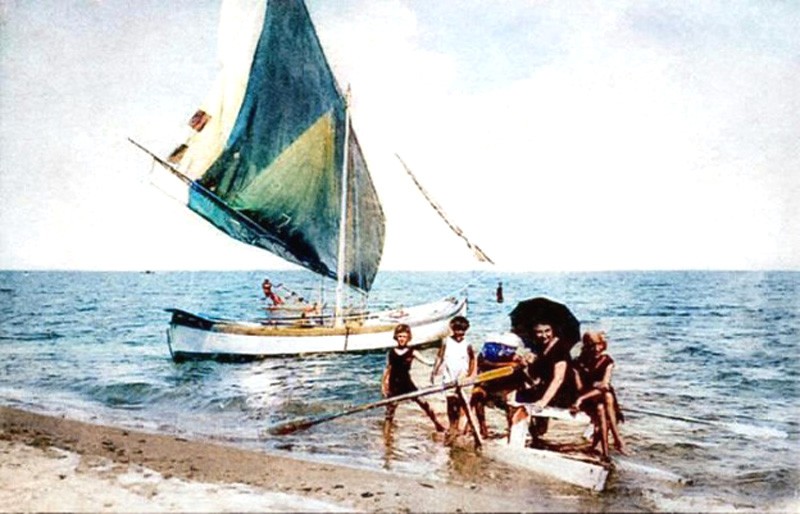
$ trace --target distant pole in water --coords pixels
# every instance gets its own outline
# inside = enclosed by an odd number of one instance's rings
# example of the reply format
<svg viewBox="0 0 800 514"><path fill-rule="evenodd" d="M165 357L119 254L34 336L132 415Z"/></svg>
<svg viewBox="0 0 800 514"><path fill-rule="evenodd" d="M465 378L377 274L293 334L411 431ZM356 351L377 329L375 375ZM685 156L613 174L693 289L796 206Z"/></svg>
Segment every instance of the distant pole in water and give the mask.
<svg viewBox="0 0 800 514"><path fill-rule="evenodd" d="M503 288L502 282L499 282L496 291L496 299L497 303L504 303Z"/></svg>

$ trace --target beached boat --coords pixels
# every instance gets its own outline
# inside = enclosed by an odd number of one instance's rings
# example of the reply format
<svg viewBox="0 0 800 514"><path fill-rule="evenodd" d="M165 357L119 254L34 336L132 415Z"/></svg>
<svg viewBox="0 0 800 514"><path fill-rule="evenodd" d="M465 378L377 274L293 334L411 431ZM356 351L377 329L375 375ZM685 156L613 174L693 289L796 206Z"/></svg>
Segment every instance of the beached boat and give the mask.
<svg viewBox="0 0 800 514"><path fill-rule="evenodd" d="M614 455L606 462L594 456L574 451L562 451L528 448L520 448L509 446L503 438L502 440L484 442L483 454L490 458L522 470L582 488L600 492L605 490L609 476L621 473L636 475L647 479L671 483L677 486L690 484L691 480L674 472L627 458Z"/></svg>
<svg viewBox="0 0 800 514"><path fill-rule="evenodd" d="M645 477L650 480L669 482L678 485L690 483L688 479L673 472L617 455L613 455L609 460L602 460L598 456L585 453L579 450L574 443L569 443L565 440L549 445L548 449L538 449L526 447L510 446L505 438L487 441L483 445L483 454L490 458L522 470L587 489L600 492L604 490L609 476L616 473L631 474ZM567 410L558 408L544 408L535 415L579 427L583 432L584 439L592 433L591 419L586 414L581 412L574 414ZM562 425L559 439L567 438L574 441L574 430L570 429L565 430Z"/></svg>
<svg viewBox="0 0 800 514"><path fill-rule="evenodd" d="M522 448L510 446L504 439L500 441L487 441L484 445L483 453L488 457L512 466L580 487L596 491L603 491L611 468L611 464L589 456L575 453L567 453L526 447Z"/></svg>
<svg viewBox="0 0 800 514"><path fill-rule="evenodd" d="M510 445L507 438L502 438L483 442L483 454L491 459L496 460L517 468L590 490L603 491L612 468L611 463L578 451L568 451L563 448L559 451ZM555 408L545 408L536 415L543 417L563 421L584 427L592 421L585 413L573 414L566 410Z"/></svg>
<svg viewBox="0 0 800 514"><path fill-rule="evenodd" d="M220 25L221 74L208 100L190 117L190 136L163 159L132 140L168 172L154 178L159 187L186 204L194 212L234 239L263 249L336 283L336 296L332 314L315 316L299 311L288 319L272 316L256 321L211 318L172 308L168 340L173 358L208 357L225 359L256 358L278 355L366 350L393 347L392 331L396 323L409 323L414 331L413 345L436 343L448 334L448 320L466 311L466 296L373 314L347 315L347 293L366 295L371 289L382 256L385 227L383 210L350 120L348 98L338 84L327 61L303 0L223 1ZM489 261L483 252L464 237L459 228L449 224L479 258Z"/></svg>

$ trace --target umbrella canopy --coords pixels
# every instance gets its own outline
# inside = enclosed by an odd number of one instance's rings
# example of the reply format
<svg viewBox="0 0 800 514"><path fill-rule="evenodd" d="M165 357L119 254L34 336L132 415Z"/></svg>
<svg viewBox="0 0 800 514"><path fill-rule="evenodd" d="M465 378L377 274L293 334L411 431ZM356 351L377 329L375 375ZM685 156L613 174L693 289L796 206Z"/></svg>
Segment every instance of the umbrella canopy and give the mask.
<svg viewBox="0 0 800 514"><path fill-rule="evenodd" d="M570 310L565 305L543 297L536 297L519 302L510 314L512 326L521 326L528 332L536 324L543 323L551 325L556 336L571 347L580 340L580 323Z"/></svg>

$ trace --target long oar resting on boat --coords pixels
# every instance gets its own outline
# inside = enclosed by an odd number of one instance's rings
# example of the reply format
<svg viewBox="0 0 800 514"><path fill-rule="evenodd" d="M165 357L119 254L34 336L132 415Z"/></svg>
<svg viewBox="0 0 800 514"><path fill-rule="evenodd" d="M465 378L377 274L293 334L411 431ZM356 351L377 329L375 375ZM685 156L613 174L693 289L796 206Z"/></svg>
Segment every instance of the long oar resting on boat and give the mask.
<svg viewBox="0 0 800 514"><path fill-rule="evenodd" d="M663 413L650 410L626 407L626 411L639 414L658 417L691 423L701 424L720 428L736 434L751 437L779 438L784 439L788 437L788 433L780 429L736 422L717 421L679 415Z"/></svg>
<svg viewBox="0 0 800 514"><path fill-rule="evenodd" d="M425 388L412 392L391 397L378 401L360 405L343 411L314 418L302 418L276 424L268 428L267 432L274 435L285 435L345 416L384 406L390 404L433 394L458 387L464 387L497 379L511 375L515 368L509 366L482 373L465 379L456 380L439 385Z"/></svg>

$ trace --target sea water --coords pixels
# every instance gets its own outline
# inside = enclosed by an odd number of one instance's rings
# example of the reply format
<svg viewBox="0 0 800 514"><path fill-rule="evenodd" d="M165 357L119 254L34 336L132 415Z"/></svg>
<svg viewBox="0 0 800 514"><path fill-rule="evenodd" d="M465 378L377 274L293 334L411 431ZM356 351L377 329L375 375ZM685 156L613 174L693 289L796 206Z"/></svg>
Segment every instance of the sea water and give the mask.
<svg viewBox="0 0 800 514"><path fill-rule="evenodd" d="M422 304L467 288L471 326L467 338L477 350L489 334L508 330L508 312L522 299L543 295L566 304L587 329L604 329L610 337L609 352L617 362L614 381L622 406L716 423L704 424L629 412L621 430L634 454L630 460L666 473L619 472L603 494L593 494L502 466L462 448L448 448L431 435L430 423L416 406L401 407L392 437L383 437L381 409L345 417L287 436L270 436L265 428L286 419L327 414L380 399L380 379L385 361L385 353L305 356L236 364L201 361L176 364L170 359L165 336L170 306L217 316L254 319L264 315L259 284L268 276L284 296L291 291L312 300L330 301L331 296L310 273L283 270L266 272L0 272L0 403L100 423L211 439L250 449L290 452L296 456L476 484L489 480L562 501L564 510L797 510L800 481L799 405L800 273L794 272L423 273L385 272L378 276L370 302L377 307ZM495 287L502 280L506 302L496 302ZM692 481L687 485L663 478L676 474ZM423 352L431 361L436 350Z"/></svg>

